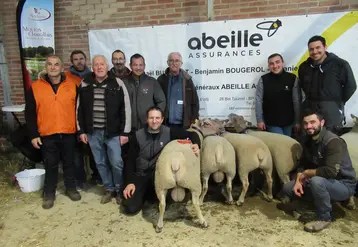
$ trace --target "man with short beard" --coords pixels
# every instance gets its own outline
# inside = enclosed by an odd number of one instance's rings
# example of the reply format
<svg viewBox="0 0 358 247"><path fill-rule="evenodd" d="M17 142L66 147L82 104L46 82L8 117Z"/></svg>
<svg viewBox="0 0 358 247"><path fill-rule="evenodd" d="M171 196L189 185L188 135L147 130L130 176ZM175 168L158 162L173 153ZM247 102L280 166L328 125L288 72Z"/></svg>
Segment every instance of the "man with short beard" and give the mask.
<svg viewBox="0 0 358 247"><path fill-rule="evenodd" d="M78 85L82 79L87 75L91 73L90 67L89 69L87 66L87 60L86 56L84 52L80 50L75 50L73 51L72 51L70 56L70 60L72 64L69 68L69 71L66 71L65 74L68 75L73 75L79 78L79 80Z"/></svg>
<svg viewBox="0 0 358 247"><path fill-rule="evenodd" d="M112 61L113 67L110 71L110 73L114 74L117 77L123 80L123 79L129 75L131 71L126 67L126 58L124 52L120 50L115 50L112 54Z"/></svg>
<svg viewBox="0 0 358 247"><path fill-rule="evenodd" d="M347 200L354 195L356 186L356 174L353 168L346 144L343 139L334 134L324 126L325 122L321 114L314 110L306 109L303 113L303 127L306 133L306 140L302 143L303 153L297 169L296 179L291 181L283 186L282 192L285 196L280 200L284 203L280 207L285 210L285 205L288 205L292 197L303 198L307 200L313 200L316 211L317 220L306 224L303 229L309 232L317 232L327 227L330 223L332 219L332 208L331 201L342 201Z"/></svg>
<svg viewBox="0 0 358 247"><path fill-rule="evenodd" d="M308 40L308 49L310 57L299 66L298 77L299 75L300 85L305 95L305 100L302 104L302 109L309 108L316 109L323 113L327 129L337 134L340 134L345 120L344 106L354 93L356 89L356 82L351 68L348 62L340 58L335 54L327 52L326 39L321 36L314 36Z"/></svg>

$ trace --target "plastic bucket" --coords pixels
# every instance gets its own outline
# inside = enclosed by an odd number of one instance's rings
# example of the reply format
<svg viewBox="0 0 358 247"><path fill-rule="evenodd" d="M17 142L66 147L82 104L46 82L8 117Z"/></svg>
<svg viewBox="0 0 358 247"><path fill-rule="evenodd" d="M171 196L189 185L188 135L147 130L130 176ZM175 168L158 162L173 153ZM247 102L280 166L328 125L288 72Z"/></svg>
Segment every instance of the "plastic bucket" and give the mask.
<svg viewBox="0 0 358 247"><path fill-rule="evenodd" d="M15 176L18 183L22 192L27 192L25 193L37 191L43 188L44 184L45 174L45 170L43 169L31 169L29 170L25 170L16 174Z"/></svg>

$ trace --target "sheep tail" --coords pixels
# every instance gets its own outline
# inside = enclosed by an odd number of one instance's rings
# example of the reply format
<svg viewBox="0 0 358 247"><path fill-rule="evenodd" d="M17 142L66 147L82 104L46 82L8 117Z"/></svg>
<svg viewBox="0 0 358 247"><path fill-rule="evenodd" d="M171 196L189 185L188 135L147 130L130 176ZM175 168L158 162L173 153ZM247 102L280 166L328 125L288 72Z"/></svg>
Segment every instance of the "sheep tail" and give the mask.
<svg viewBox="0 0 358 247"><path fill-rule="evenodd" d="M257 155L260 162L260 163L264 160L265 156L265 154L264 150L260 148L260 149L257 150Z"/></svg>
<svg viewBox="0 0 358 247"><path fill-rule="evenodd" d="M222 145L217 145L215 151L215 156L217 165L218 164L224 164L225 160L223 149Z"/></svg>

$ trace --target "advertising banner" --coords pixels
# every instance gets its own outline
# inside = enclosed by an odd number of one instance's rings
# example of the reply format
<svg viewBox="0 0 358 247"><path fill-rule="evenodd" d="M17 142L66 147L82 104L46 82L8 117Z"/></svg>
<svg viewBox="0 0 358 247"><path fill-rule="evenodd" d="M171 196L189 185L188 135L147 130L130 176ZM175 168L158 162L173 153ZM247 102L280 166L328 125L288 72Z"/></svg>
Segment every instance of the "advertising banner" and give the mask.
<svg viewBox="0 0 358 247"><path fill-rule="evenodd" d="M17 7L17 23L19 39L20 51L23 75L25 94L31 85L32 82L38 79L38 75L44 68L45 58L49 55L54 53L54 4L53 0L20 0Z"/></svg>
<svg viewBox="0 0 358 247"><path fill-rule="evenodd" d="M313 35L321 35L326 38L329 52L332 52L349 62L358 80L358 11L300 16L273 17L262 19L250 19L181 24L171 25L99 30L89 30L90 55L103 54L111 61L111 55L114 50L120 49L125 52L128 65L131 54L139 53L145 57L146 73L156 78L167 68L167 57L170 52L176 51L181 53L183 58L182 68L188 71L192 77L197 89L200 100L200 117L225 118L231 113L242 115L255 124L255 93L257 82L262 75L268 72L267 60L268 56L274 53L280 53L284 57L286 70L297 74L298 66L308 57L307 42ZM348 114L358 112L358 93L356 92L346 105L345 110L348 124L353 123Z"/></svg>

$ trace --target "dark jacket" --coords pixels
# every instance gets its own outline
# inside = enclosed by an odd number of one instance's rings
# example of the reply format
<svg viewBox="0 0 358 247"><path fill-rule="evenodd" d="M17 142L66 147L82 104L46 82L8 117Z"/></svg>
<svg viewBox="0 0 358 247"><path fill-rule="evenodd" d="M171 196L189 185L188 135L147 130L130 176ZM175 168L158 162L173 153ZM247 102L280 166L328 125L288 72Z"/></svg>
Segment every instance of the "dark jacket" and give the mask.
<svg viewBox="0 0 358 247"><path fill-rule="evenodd" d="M126 169L125 180L127 184L135 183L139 180L143 179L142 176L146 176L152 174L154 175L155 165L160 153L167 143L173 140L180 139L185 139L189 138L193 144L198 144L200 148L200 140L198 135L194 132L190 132L184 129L178 128L170 128L162 124L159 134L152 134L148 132L148 127L147 125L142 129L138 130L135 134L130 136L128 158L127 165Z"/></svg>
<svg viewBox="0 0 358 247"><path fill-rule="evenodd" d="M182 83L183 91L182 89L183 95L183 128L189 128L191 123L192 123L199 118L199 101L197 92L194 84L190 75L185 71L181 69L180 72L182 75L183 80ZM169 73L169 68L167 68L164 74L158 77L158 81L163 91L168 102L170 101L167 99L168 95ZM168 112L169 107L167 105L165 113L165 123L167 123L169 113Z"/></svg>
<svg viewBox="0 0 358 247"><path fill-rule="evenodd" d="M300 82L300 86L305 94L305 100L302 105L302 109L309 108L313 108L321 111L326 121L327 128L332 130L341 128L344 120L344 105L354 93L357 87L355 79L349 63L332 53L327 53L327 58L319 65L314 65L312 60L310 57L300 65L298 73Z"/></svg>
<svg viewBox="0 0 358 247"><path fill-rule="evenodd" d="M266 125L284 127L292 125L299 122L301 99L301 94L297 78L294 74L284 71L280 74L268 73L262 76L259 81L257 86L255 99L256 115L257 122L265 122Z"/></svg>
<svg viewBox="0 0 358 247"><path fill-rule="evenodd" d="M109 72L108 73L112 75L121 79L122 80L128 76L129 76L131 72L126 66L125 69L119 74L118 72L117 74L114 68L111 68Z"/></svg>
<svg viewBox="0 0 358 247"><path fill-rule="evenodd" d="M155 106L165 111L166 102L164 94L156 79L147 75L144 72L139 78L138 83L135 79L131 74L123 79L129 95L132 111L132 122L131 120L132 127L132 131L135 131L144 127L146 123L147 112L148 108Z"/></svg>
<svg viewBox="0 0 358 247"><path fill-rule="evenodd" d="M323 127L317 140L313 140L310 136L302 143L303 153L298 168L298 172L301 172L307 169L316 169L316 175L324 178L331 179L344 180L349 183L355 188L356 178L356 173L352 166L352 164L345 141L330 131Z"/></svg>
<svg viewBox="0 0 358 247"><path fill-rule="evenodd" d="M126 119L125 116L125 110L124 95L122 87L120 86L115 77L109 76L102 82L107 84L105 91L105 102L106 120L105 135L108 137L123 135L127 135L124 131ZM96 81L93 73L92 74L84 78L79 88L79 92L77 102L77 126L79 134L85 133L92 134L94 130L93 123L93 113L94 93L94 89L93 85Z"/></svg>

